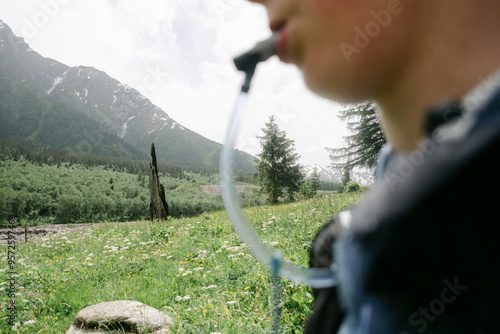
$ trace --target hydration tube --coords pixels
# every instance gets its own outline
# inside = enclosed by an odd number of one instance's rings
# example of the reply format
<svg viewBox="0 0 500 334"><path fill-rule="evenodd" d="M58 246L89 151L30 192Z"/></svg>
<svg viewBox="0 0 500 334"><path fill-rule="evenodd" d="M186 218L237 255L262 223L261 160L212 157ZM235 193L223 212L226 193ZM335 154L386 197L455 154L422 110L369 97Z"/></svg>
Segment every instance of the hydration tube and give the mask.
<svg viewBox="0 0 500 334"><path fill-rule="evenodd" d="M275 54L275 49L277 34L275 34L268 39L257 44L253 49L234 59L237 69L245 73L245 77L227 132L225 144L222 150L220 162L221 185L224 204L235 229L257 259L271 268L271 272L275 275L281 275L298 284L307 284L314 288L323 288L335 286L337 281L333 268L308 268L297 266L283 259L281 252L277 250L272 250L265 246L257 234L250 225L243 212L233 184L234 160L235 151L233 147L237 137L240 123L252 78L258 63L266 60Z"/></svg>

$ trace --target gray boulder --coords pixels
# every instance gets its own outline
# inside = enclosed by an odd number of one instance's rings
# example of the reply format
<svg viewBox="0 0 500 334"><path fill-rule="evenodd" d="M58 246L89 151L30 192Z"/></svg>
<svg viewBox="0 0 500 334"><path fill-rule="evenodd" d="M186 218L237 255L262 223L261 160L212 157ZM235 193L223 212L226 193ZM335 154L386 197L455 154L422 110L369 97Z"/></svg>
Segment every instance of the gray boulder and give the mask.
<svg viewBox="0 0 500 334"><path fill-rule="evenodd" d="M154 308L136 301L124 300L126 301L119 301L105 302L90 306L83 309L77 314L66 334L87 334L91 333L104 334L133 333L144 334L148 333L155 334L165 334L170 333L170 328L172 324L172 319L166 314Z"/></svg>

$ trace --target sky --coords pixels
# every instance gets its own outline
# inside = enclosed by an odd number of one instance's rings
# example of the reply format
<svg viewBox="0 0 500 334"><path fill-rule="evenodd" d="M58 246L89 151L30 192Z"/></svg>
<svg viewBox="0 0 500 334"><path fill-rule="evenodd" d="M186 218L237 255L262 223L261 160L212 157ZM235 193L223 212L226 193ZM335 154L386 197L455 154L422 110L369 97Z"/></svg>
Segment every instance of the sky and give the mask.
<svg viewBox="0 0 500 334"><path fill-rule="evenodd" d="M234 108L243 77L234 67L232 59L255 45L255 43L270 36L265 10L261 6L242 0L26 0L20 1L0 0L0 19L9 25L16 35L23 37L30 47L45 57L50 57L70 66L91 66L138 90L180 124L216 142L224 143L229 120ZM293 66L280 63L275 56L258 67L252 83L236 147L254 155L260 152L260 145L256 136L261 135L265 123L274 115L278 125L295 143L296 152L300 154L300 164L315 164L326 168L330 162L325 146L338 148L344 145L342 138L348 134L344 124L337 117L343 106L317 96L307 90L299 70Z"/></svg>

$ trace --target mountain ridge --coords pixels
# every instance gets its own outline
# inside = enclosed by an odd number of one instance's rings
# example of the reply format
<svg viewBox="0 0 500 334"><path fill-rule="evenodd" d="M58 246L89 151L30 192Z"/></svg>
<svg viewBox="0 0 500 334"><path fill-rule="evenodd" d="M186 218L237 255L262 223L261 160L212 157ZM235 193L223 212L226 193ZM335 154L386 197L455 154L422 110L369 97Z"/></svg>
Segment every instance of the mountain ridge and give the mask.
<svg viewBox="0 0 500 334"><path fill-rule="evenodd" d="M149 152L150 143L155 142L158 159L167 163L186 165L203 165L213 167L218 165L222 145L199 134L178 123L164 111L135 89L118 81L102 71L93 67L80 65L71 67L51 58L45 58L30 48L23 38L15 36L7 24L0 20L0 54L2 58L0 65L0 73L4 78L3 82L15 88L29 83L34 90L44 94L51 100L82 112L99 123L99 134L111 132L142 152ZM244 152L236 150L236 169L255 171L254 157Z"/></svg>

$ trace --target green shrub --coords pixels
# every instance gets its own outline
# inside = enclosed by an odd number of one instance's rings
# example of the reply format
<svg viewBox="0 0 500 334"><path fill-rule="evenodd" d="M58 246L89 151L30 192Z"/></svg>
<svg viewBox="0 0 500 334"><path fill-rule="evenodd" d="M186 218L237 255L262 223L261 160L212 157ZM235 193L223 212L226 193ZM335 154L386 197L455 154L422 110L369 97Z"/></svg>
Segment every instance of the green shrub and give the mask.
<svg viewBox="0 0 500 334"><path fill-rule="evenodd" d="M349 193L354 192L360 190L360 185L356 182L350 182L344 187L343 192L345 193Z"/></svg>

